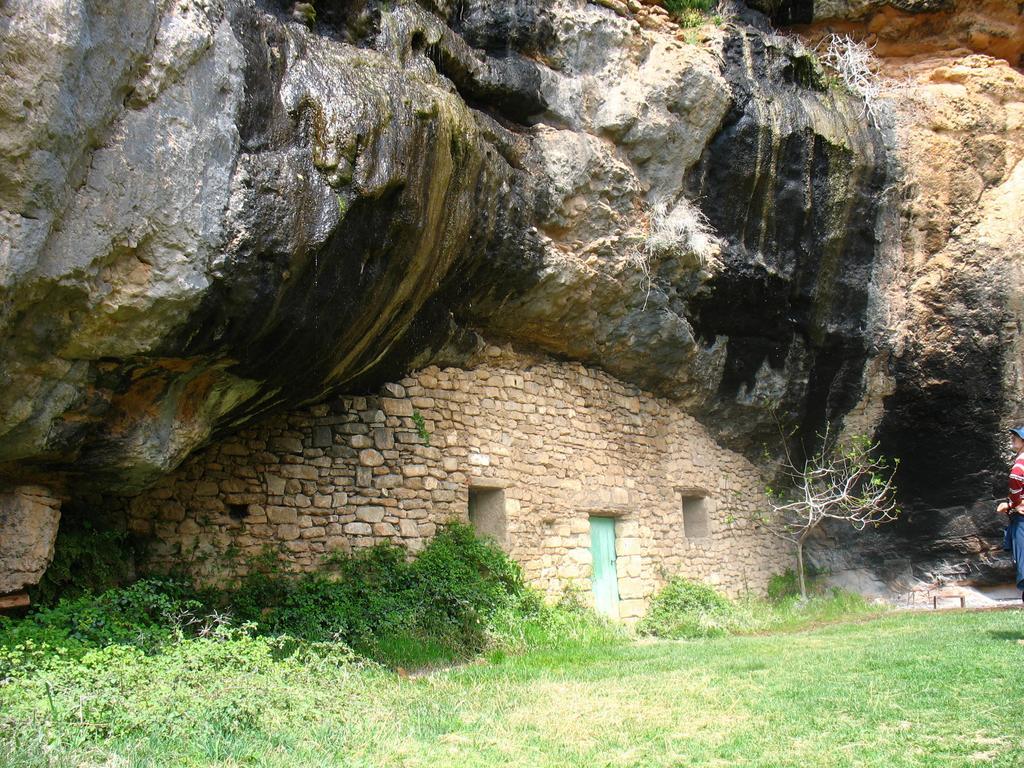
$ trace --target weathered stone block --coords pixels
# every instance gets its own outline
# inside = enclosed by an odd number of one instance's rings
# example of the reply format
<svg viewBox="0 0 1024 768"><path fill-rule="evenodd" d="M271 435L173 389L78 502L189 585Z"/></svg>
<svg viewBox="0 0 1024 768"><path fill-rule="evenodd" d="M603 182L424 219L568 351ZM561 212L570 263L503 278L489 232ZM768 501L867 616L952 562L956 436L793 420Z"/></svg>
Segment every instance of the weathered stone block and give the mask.
<svg viewBox="0 0 1024 768"><path fill-rule="evenodd" d="M54 497L44 497L39 490L29 494L23 494L17 488L0 494L0 594L16 591L37 584L51 561L60 517L59 501Z"/></svg>
<svg viewBox="0 0 1024 768"><path fill-rule="evenodd" d="M186 511L184 507L175 502L171 502L161 505L159 516L161 520L169 522L177 522L185 519Z"/></svg>
<svg viewBox="0 0 1024 768"><path fill-rule="evenodd" d="M619 614L621 619L632 619L642 617L646 611L646 600L642 599L622 599L619 604Z"/></svg>
<svg viewBox="0 0 1024 768"><path fill-rule="evenodd" d="M381 406L383 410L388 416L411 417L414 410L411 401L406 399L386 398L382 398L381 402Z"/></svg>
<svg viewBox="0 0 1024 768"><path fill-rule="evenodd" d="M620 597L625 600L641 598L651 593L651 586L642 579L627 577L620 577L619 582L619 589Z"/></svg>
<svg viewBox="0 0 1024 768"><path fill-rule="evenodd" d="M393 449L395 447L394 430L384 427L377 427L372 430L372 437L375 447L381 450Z"/></svg>
<svg viewBox="0 0 1024 768"><path fill-rule="evenodd" d="M312 446L316 448L329 448L333 443L333 432L329 426L314 426L312 430Z"/></svg>
<svg viewBox="0 0 1024 768"><path fill-rule="evenodd" d="M364 522L376 523L382 521L386 512L385 508L380 506L362 506L356 508L355 513L357 519Z"/></svg>
<svg viewBox="0 0 1024 768"><path fill-rule="evenodd" d="M285 494L286 479L277 475L267 474L265 478L267 489L267 493L270 495L279 496Z"/></svg>
<svg viewBox="0 0 1024 768"><path fill-rule="evenodd" d="M375 467L383 465L385 462L384 456L377 450L368 448L359 452L359 463L365 467Z"/></svg>
<svg viewBox="0 0 1024 768"><path fill-rule="evenodd" d="M223 480L219 484L220 492L224 494L236 494L245 493L248 489L247 485L241 478L228 478Z"/></svg>
<svg viewBox="0 0 1024 768"><path fill-rule="evenodd" d="M300 464L290 464L279 467L279 472L286 477L296 479L307 480L314 481L318 479L318 472L316 467Z"/></svg>
<svg viewBox="0 0 1024 768"><path fill-rule="evenodd" d="M303 449L302 441L300 439L293 437L278 436L272 438L268 441L268 445L271 451L287 453L302 453Z"/></svg>
<svg viewBox="0 0 1024 768"><path fill-rule="evenodd" d="M266 514L269 523L274 524L293 524L297 522L298 516L297 510L291 507L277 506L268 506Z"/></svg>
<svg viewBox="0 0 1024 768"><path fill-rule="evenodd" d="M351 535L368 535L372 533L372 528L370 524L363 522L353 522L345 525L344 528L345 533Z"/></svg>
<svg viewBox="0 0 1024 768"><path fill-rule="evenodd" d="M218 495L220 491L219 485L215 482L208 481L204 481L196 484L194 491L194 496L205 497L214 497Z"/></svg>

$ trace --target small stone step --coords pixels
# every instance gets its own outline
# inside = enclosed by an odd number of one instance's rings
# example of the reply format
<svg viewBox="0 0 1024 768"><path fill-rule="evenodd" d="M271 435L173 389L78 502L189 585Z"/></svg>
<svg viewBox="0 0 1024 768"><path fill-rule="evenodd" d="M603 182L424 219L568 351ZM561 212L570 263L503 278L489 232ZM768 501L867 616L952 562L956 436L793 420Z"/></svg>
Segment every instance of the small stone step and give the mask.
<svg viewBox="0 0 1024 768"><path fill-rule="evenodd" d="M28 593L23 590L18 592L0 595L0 611L26 607L30 605L30 599Z"/></svg>

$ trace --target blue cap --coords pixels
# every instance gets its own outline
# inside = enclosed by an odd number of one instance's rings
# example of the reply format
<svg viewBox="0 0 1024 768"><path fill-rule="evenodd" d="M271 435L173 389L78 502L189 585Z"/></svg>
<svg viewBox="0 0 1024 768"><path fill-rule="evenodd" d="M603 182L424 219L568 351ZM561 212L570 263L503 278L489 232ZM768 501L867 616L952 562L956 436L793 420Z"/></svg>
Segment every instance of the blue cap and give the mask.
<svg viewBox="0 0 1024 768"><path fill-rule="evenodd" d="M1009 431L1014 434L1019 438L1024 439L1024 426L1019 426L1014 428L1010 428Z"/></svg>

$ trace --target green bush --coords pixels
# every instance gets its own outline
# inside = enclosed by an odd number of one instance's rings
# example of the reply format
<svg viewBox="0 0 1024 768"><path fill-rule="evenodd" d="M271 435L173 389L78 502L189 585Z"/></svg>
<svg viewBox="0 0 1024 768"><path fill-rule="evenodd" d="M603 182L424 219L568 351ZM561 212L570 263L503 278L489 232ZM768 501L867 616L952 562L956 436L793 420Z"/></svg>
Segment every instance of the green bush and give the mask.
<svg viewBox="0 0 1024 768"><path fill-rule="evenodd" d="M423 652L428 656L458 656L479 651L489 639L491 626L499 612L530 612L540 602L524 584L520 568L491 541L477 537L471 527L460 523L444 526L415 560L407 560L405 550L383 544L350 557L335 558L332 564L336 572L329 577L323 574L296 577L259 573L249 576L227 600L228 610L235 618L256 623L262 632L288 634L312 640L339 639L371 657L398 663L423 660Z"/></svg>
<svg viewBox="0 0 1024 768"><path fill-rule="evenodd" d="M0 617L0 680L45 666L49 660L80 657L93 649L115 645L136 647L142 652L152 652L175 640L187 627L191 633L201 628L204 608L184 582L167 579L143 579L127 587L108 590L98 595L86 595L62 600L54 606L39 608L22 620Z"/></svg>
<svg viewBox="0 0 1024 768"><path fill-rule="evenodd" d="M456 524L445 527L412 563L413 591L416 604L422 612L422 628L442 634L453 633L463 639L479 639L484 627L500 608L528 599L529 593L524 583L520 566L512 560L491 540L478 537L470 526Z"/></svg>
<svg viewBox="0 0 1024 768"><path fill-rule="evenodd" d="M713 9L717 4L717 0L663 0L662 4L664 8L674 15L679 15L686 11L697 10L695 11L707 12Z"/></svg>
<svg viewBox="0 0 1024 768"><path fill-rule="evenodd" d="M53 605L61 598L69 598L88 593L98 593L127 583L132 579L134 554L126 532L119 530L98 528L69 514L62 521L55 544L54 557L39 584L31 590L33 604L39 605Z"/></svg>
<svg viewBox="0 0 1024 768"><path fill-rule="evenodd" d="M779 602L787 598L801 595L796 569L788 569L782 573L773 575L769 580L767 590L768 598L774 602ZM824 594L825 590L819 578L827 572L806 563L804 570L808 594Z"/></svg>
<svg viewBox="0 0 1024 768"><path fill-rule="evenodd" d="M702 25L707 19L707 15L717 4L717 0L662 0L662 5L678 23L685 27L694 27Z"/></svg>
<svg viewBox="0 0 1024 768"><path fill-rule="evenodd" d="M35 610L23 621L2 620L0 627L0 678L38 666L60 647L60 655L78 657L93 649L115 645L135 647L147 654L164 649L170 642L205 635L222 626L250 625L256 634L270 636L286 635L304 642L340 642L371 658L398 664L418 664L439 659L461 658L498 642L501 634L540 610L540 598L525 586L520 567L489 540L478 538L468 525L454 524L443 527L417 558L409 560L404 549L383 545L332 562L333 572L297 576L272 572L265 562L234 589L201 594L175 579L144 579L128 587L62 600L55 606Z"/></svg>
<svg viewBox="0 0 1024 768"><path fill-rule="evenodd" d="M799 597L799 588L795 587L797 594L781 595L796 585L795 573L789 572L773 578L774 587L781 596L769 602L750 593L736 601L731 601L708 586L677 577L671 579L653 599L647 615L638 626L639 633L665 638L678 639L792 630L822 623L828 623L856 616L874 615L885 609L858 595L838 589L823 590L806 600Z"/></svg>
<svg viewBox="0 0 1024 768"><path fill-rule="evenodd" d="M393 546L377 546L351 558L340 558L334 562L337 572L330 578L323 574L313 574L297 577L280 574L255 573L243 580L239 588L225 596L228 612L239 620L255 622L264 632L274 634L286 633L312 640L342 639L356 646L379 634L401 629L409 621L412 579L404 551Z"/></svg>
<svg viewBox="0 0 1024 768"><path fill-rule="evenodd" d="M730 632L734 609L732 603L709 586L678 577L674 577L653 597L647 614L638 626L638 631L644 634L673 639L715 636Z"/></svg>

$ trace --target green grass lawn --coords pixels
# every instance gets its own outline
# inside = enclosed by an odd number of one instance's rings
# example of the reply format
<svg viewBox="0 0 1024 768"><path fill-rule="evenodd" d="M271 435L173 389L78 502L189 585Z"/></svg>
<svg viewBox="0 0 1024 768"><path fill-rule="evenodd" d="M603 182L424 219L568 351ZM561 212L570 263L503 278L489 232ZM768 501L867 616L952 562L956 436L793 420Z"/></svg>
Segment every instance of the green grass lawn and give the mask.
<svg viewBox="0 0 1024 768"><path fill-rule="evenodd" d="M672 642L622 640L608 634L543 646L521 654L494 654L484 662L406 679L377 666L319 660L284 663L226 642L199 655L139 657L111 672L111 658L98 659L94 675L46 686L46 675L0 687L0 766L89 766L468 766L512 768L623 766L800 766L1022 766L1024 759L1021 713L1024 709L1024 611L903 613L797 632Z"/></svg>

